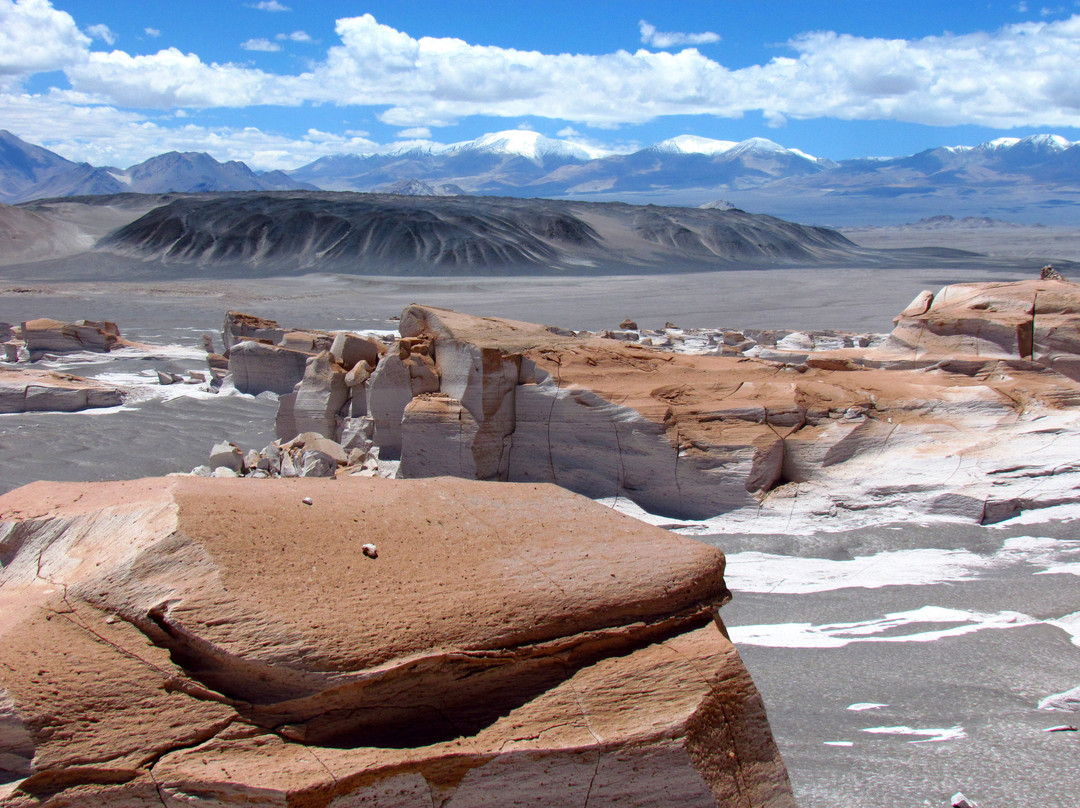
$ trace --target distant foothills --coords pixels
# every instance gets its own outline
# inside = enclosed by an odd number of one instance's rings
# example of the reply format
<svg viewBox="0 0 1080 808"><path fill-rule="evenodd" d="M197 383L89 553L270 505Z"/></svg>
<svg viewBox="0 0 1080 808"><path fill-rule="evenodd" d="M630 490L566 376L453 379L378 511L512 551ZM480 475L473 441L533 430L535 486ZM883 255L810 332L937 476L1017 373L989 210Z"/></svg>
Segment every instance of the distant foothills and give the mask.
<svg viewBox="0 0 1080 808"><path fill-rule="evenodd" d="M758 137L735 143L683 134L629 154L610 154L523 130L503 131L458 144L415 148L366 155L346 154L329 156L289 171L257 172L238 160L222 163L207 154L168 152L125 169L74 162L0 129L0 202L11 204L49 198L122 193L324 190L392 193L433 196L472 195L530 197L695 206L728 205L814 224L852 225L898 223L932 215L987 216L1022 222L1080 226L1080 144L1055 135L997 139L975 146L943 146L908 156L830 161Z"/></svg>

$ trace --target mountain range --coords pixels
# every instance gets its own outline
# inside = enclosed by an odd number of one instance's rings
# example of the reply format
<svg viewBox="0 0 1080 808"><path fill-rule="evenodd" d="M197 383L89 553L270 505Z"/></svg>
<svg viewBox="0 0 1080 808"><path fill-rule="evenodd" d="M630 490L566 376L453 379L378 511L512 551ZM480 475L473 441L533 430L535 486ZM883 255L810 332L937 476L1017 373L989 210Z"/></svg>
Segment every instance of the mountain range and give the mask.
<svg viewBox="0 0 1080 808"><path fill-rule="evenodd" d="M737 143L683 134L629 154L614 154L522 130L510 130L447 146L425 145L366 155L344 154L324 157L293 170L257 173L238 161L221 163L206 154L170 152L123 170L73 162L0 130L0 201L11 203L43 198L126 192L316 190L381 192L420 195L476 195L537 197L697 206L723 200L740 208L816 224L893 224L934 215L987 216L1032 223L1080 224L1080 144L1052 135L997 139L979 145L938 147L909 156L831 161L757 137Z"/></svg>
<svg viewBox="0 0 1080 808"><path fill-rule="evenodd" d="M297 181L278 171L257 174L241 161L219 162L207 154L170 152L156 156L129 168L99 167L68 160L42 147L27 143L6 130L0 130L0 201L11 203L43 198L112 194L128 192L147 193L249 190L316 190L311 186Z"/></svg>

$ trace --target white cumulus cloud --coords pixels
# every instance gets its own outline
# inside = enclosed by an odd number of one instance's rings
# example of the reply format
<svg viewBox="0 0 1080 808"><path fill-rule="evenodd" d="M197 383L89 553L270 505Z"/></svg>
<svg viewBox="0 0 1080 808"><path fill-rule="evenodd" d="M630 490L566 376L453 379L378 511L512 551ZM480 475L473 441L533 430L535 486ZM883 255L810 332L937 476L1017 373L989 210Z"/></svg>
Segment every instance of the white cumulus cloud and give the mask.
<svg viewBox="0 0 1080 808"><path fill-rule="evenodd" d="M104 105L73 105L69 94L55 93L40 95L0 92L0 118L7 129L29 142L42 145L69 159L127 168L167 149L182 151L206 151L220 161L241 160L256 169L265 170L295 168L325 156L341 153L373 153L380 147L361 132L336 134L310 129L298 138L266 132L253 127L208 127L190 123L167 126L134 113Z"/></svg>
<svg viewBox="0 0 1080 808"><path fill-rule="evenodd" d="M91 39L79 30L70 14L54 9L47 0L0 0L0 76L25 74L58 69L85 59Z"/></svg>
<svg viewBox="0 0 1080 808"><path fill-rule="evenodd" d="M699 33L665 32L658 31L656 26L644 20L639 20L639 28L642 43L659 49L664 49L679 46L692 46L719 42L722 38L717 34L710 31Z"/></svg>
<svg viewBox="0 0 1080 808"><path fill-rule="evenodd" d="M54 10L46 0L0 0L0 77L63 68L72 87L64 96L71 103L161 109L316 104L377 108L382 122L407 129L440 127L473 115L519 119L549 118L606 129L672 115L701 115L735 118L757 110L774 126L790 119L892 120L937 125L1080 127L1080 16L1013 24L994 31L904 39L869 38L828 31L803 34L787 43L788 52L762 64L732 69L694 49L618 51L604 54L557 54L473 44L457 38L416 37L379 22L369 14L337 20L338 42L304 72L280 75L246 65L206 63L198 55L169 48L149 55L89 51L90 43L68 14ZM279 48L282 41L305 42L306 32L298 31L273 39L248 40L244 47Z"/></svg>
<svg viewBox="0 0 1080 808"><path fill-rule="evenodd" d="M275 0L260 0L262 1L250 5L250 7L258 10L270 12L287 12L292 10L291 7L285 5Z"/></svg>
<svg viewBox="0 0 1080 808"><path fill-rule="evenodd" d="M230 64L204 63L198 56L170 47L155 54L132 56L121 51L91 53L86 62L69 68L66 72L74 91L96 102L136 108L173 108L242 107L260 103L283 104L298 104L303 100L276 95L272 89L277 86L273 77L259 70Z"/></svg>
<svg viewBox="0 0 1080 808"><path fill-rule="evenodd" d="M276 52L282 50L280 45L265 38L253 38L241 43L240 47L246 50L252 51L271 52Z"/></svg>
<svg viewBox="0 0 1080 808"><path fill-rule="evenodd" d="M92 38L102 40L111 46L115 44L118 38L117 34L113 31L105 24L96 24L86 27L86 34Z"/></svg>
<svg viewBox="0 0 1080 808"><path fill-rule="evenodd" d="M314 41L312 37L306 32L302 30L298 30L290 33L280 33L275 36L275 39L281 41L289 41L305 43L309 43Z"/></svg>
<svg viewBox="0 0 1080 808"><path fill-rule="evenodd" d="M152 38L160 37L161 31L158 29L150 27L146 27L144 30L144 34Z"/></svg>

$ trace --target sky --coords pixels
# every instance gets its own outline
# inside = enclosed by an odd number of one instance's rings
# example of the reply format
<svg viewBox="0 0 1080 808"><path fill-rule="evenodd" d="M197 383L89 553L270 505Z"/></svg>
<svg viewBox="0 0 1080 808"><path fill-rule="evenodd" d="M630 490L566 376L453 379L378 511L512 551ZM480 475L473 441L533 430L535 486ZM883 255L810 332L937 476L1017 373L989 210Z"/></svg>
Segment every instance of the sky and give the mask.
<svg viewBox="0 0 1080 808"><path fill-rule="evenodd" d="M239 159L260 170L296 168L328 154L376 152L418 143L452 143L507 129L526 129L600 149L626 153L683 133L734 141L758 136L829 159L910 154L940 145L975 145L998 137L1050 133L1080 141L1080 0L1053 2L970 0L837 0L830 2L573 0L407 0L0 0L0 128L75 160L124 168L165 151L206 151L219 160Z"/></svg>

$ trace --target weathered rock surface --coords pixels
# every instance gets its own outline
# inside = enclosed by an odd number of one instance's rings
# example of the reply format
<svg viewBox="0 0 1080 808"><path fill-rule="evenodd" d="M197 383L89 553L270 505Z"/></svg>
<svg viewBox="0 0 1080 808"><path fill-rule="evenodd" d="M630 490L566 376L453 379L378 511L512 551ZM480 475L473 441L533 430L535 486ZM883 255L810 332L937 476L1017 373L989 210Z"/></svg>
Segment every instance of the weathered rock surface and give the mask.
<svg viewBox="0 0 1080 808"><path fill-rule="evenodd" d="M303 376L310 354L252 340L247 340L233 346L228 357L228 369L232 376L234 385L239 392L255 395L268 391L282 395L290 393Z"/></svg>
<svg viewBox="0 0 1080 808"><path fill-rule="evenodd" d="M254 395L268 391L283 395L291 394L304 377L309 361L324 352L329 352L335 364L343 367L343 372L351 370L359 363L365 362L373 369L386 348L377 341L345 332L334 333L281 328L278 322L231 310L226 316L222 334L228 357L228 368L237 391ZM322 415L329 419L335 412ZM288 438L298 433L294 432L283 437Z"/></svg>
<svg viewBox="0 0 1080 808"><path fill-rule="evenodd" d="M0 413L39 412L51 411L71 412L94 408L121 406L125 392L119 388L70 375L28 368L0 368Z"/></svg>
<svg viewBox="0 0 1080 808"><path fill-rule="evenodd" d="M281 398L276 421L276 431L278 439L287 440L303 432L315 432L327 438L336 438L343 410L349 398L349 389L345 383L346 370L335 362L328 351L323 351L307 361L303 377L296 386L294 392Z"/></svg>
<svg viewBox="0 0 1080 808"><path fill-rule="evenodd" d="M21 334L33 362L44 353L63 353L80 351L107 352L119 343L123 344L116 323L81 320L73 324L46 318L27 321L21 324Z"/></svg>
<svg viewBox="0 0 1080 808"><path fill-rule="evenodd" d="M618 806L791 806L791 792L759 698L731 644L712 621L725 596L720 551L636 522L553 486L485 484L460 480L244 480L172 478L96 484L37 483L0 497L0 733L0 800L12 808L70 805L160 806L241 804L385 806L579 804Z"/></svg>
<svg viewBox="0 0 1080 808"><path fill-rule="evenodd" d="M907 350L917 359L969 355L992 358L1025 359L1044 365L1073 379L1080 380L1080 285L1057 279L1047 279L1007 283L959 284L944 287L937 295L925 290L898 317L889 345L899 350Z"/></svg>
<svg viewBox="0 0 1080 808"><path fill-rule="evenodd" d="M806 493L823 515L866 501L941 513L937 504L962 496L971 519L995 521L1010 453L1002 448L1008 440L1026 449L1048 425L1048 416L1075 420L1080 388L1073 380L1022 358L953 355L916 359L893 348L818 350L818 338L793 332L772 341L774 359L750 355L695 356L667 353L614 340L560 335L538 325L465 315L414 305L401 316L402 340L424 344L438 371L439 393L410 399L401 378L385 385L382 363L369 382L369 399L389 402L376 413L375 445L396 448L394 429L400 429L401 477L451 474L482 479L551 482L592 497L626 497L650 512L693 520L738 511L759 517L791 505L792 498ZM1006 498L1009 512L1074 500L1065 478L1029 489L1022 502ZM1080 300L1076 306L1061 302L1051 329L1059 344L1080 319ZM922 502L903 473L890 483L878 473L884 462L920 478ZM1068 345L1055 358L1055 367L1066 367ZM1074 466L1055 461L1058 473Z"/></svg>

